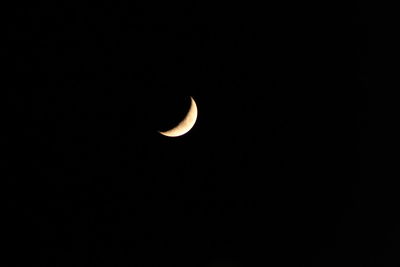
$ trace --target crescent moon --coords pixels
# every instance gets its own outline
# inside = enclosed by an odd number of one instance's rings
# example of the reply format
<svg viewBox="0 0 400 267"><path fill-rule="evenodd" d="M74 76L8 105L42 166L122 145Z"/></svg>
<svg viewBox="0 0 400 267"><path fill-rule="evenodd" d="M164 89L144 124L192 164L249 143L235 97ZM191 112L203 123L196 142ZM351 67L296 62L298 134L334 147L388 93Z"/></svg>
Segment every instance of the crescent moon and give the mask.
<svg viewBox="0 0 400 267"><path fill-rule="evenodd" d="M165 136L170 137L176 137L184 135L192 129L196 122L198 114L198 111L196 103L192 97L190 97L191 101L191 105L189 110L187 114L183 120L175 127L167 131L159 131L159 133Z"/></svg>

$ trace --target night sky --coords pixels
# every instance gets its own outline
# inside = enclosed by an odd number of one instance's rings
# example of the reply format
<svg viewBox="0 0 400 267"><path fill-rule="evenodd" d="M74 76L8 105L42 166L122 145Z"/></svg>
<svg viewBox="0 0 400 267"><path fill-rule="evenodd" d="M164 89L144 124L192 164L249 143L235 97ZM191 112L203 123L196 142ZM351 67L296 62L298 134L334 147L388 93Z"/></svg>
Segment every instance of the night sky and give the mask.
<svg viewBox="0 0 400 267"><path fill-rule="evenodd" d="M3 79L1 151L2 187L6 199L3 219L6 223L6 256L0 260L2 266L272 266L389 266L395 259L395 227L373 220L377 216L389 222L391 217L371 198L377 185L365 169L368 161L368 31L367 16L361 3L352 2L345 6L314 6L301 3L268 4L264 6L236 5L208 5L200 2L164 3L100 1L91 4L54 1L52 4L37 3L11 8L4 35L6 47L1 53L8 71ZM189 133L177 139L160 135L157 131L172 128L185 116L190 104L190 95L196 100L199 111L198 121Z"/></svg>

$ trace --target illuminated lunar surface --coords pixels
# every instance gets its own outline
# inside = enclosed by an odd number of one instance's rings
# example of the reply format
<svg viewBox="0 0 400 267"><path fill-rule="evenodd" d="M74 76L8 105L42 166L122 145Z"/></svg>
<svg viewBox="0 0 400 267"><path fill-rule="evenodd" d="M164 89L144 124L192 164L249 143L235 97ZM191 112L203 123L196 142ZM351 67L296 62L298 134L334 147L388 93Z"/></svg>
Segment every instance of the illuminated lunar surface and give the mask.
<svg viewBox="0 0 400 267"><path fill-rule="evenodd" d="M198 111L196 103L192 97L191 98L191 105L189 110L187 114L183 120L175 127L169 130L165 131L159 131L159 133L165 136L170 137L178 137L183 135L187 133L192 129L196 122L198 114Z"/></svg>

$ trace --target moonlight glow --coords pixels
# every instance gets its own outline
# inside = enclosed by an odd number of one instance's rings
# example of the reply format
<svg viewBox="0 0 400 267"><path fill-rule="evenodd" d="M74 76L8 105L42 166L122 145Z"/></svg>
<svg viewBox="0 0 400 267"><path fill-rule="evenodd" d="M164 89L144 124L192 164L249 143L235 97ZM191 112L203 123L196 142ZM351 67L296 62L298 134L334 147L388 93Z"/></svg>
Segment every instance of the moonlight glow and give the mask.
<svg viewBox="0 0 400 267"><path fill-rule="evenodd" d="M163 132L159 131L159 133L165 136L170 137L176 137L181 136L185 134L190 131L196 122L198 114L198 111L196 103L192 97L191 98L191 105L189 110L185 118L175 127L167 131L163 131Z"/></svg>

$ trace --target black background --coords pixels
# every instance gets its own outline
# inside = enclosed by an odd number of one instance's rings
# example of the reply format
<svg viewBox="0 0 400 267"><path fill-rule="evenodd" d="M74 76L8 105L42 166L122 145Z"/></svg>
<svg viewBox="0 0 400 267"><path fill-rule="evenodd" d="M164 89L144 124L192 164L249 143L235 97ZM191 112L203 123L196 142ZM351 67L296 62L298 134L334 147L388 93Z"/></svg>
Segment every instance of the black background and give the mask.
<svg viewBox="0 0 400 267"><path fill-rule="evenodd" d="M177 3L104 2L72 4L58 1L52 4L38 3L8 9L12 17L6 22L4 60L8 71L3 80L7 101L3 108L2 151L3 188L7 197L4 217L7 249L4 266L259 266L266 264L300 266L372 266L377 264L388 266L395 261L396 236L394 224L383 206L384 185L377 182L366 169L370 152L368 145L368 14L361 4L352 1L345 6L296 3L269 4L261 7L248 4L211 5L193 2ZM156 133L174 126L183 117L189 106L189 96L193 96L199 106L199 119L191 132L179 138L168 138Z"/></svg>

